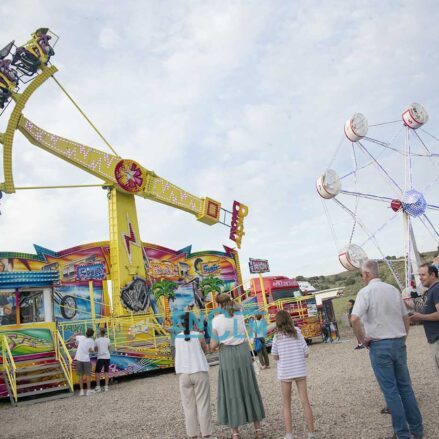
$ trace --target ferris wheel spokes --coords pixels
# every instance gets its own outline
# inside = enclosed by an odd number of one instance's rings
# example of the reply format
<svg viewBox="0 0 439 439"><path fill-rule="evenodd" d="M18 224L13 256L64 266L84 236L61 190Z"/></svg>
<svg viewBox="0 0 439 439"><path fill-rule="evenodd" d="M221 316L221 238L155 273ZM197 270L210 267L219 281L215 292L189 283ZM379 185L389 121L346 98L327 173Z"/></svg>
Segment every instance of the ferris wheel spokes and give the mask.
<svg viewBox="0 0 439 439"><path fill-rule="evenodd" d="M423 214L422 216L428 223L432 229L434 233L437 237L438 243L439 241L439 234L435 227L431 221L426 214Z"/></svg>
<svg viewBox="0 0 439 439"><path fill-rule="evenodd" d="M359 220L358 217L354 218L355 216L353 212L346 206L338 200L334 198L334 202L335 202L344 210L355 219L362 229L365 234L370 237L370 239L374 244L380 254L381 254L382 258L386 263L394 277L398 285L402 289L403 287L401 281L394 268L385 255L378 243L376 237L370 234L365 226L362 221ZM358 261L359 263L355 265L351 264L352 268L350 270L360 269L363 262L368 258L366 253L361 247L350 243L348 247L352 245L361 249L364 256L364 260ZM341 259L340 261L343 266L349 270L343 263ZM339 258L340 260L340 253Z"/></svg>
<svg viewBox="0 0 439 439"><path fill-rule="evenodd" d="M422 105L415 103L405 108L401 115L402 125L387 141L382 141L368 135L369 127L392 124L398 121L393 121L380 124L369 125L365 115L356 112L344 125L344 134L351 145L352 165L354 169L339 175L335 157L342 149L339 144L327 170L317 180L317 190L322 200L334 240L336 241L336 231L332 223L325 201L331 199L352 218L353 222L347 245L341 249L336 243L340 262L347 270L359 269L361 258L368 257L362 247L368 243L372 242L389 268L401 290L411 284L411 279L418 273L419 257L413 229L414 218L418 218L427 231L439 242L439 234L433 222L428 215L427 210L434 211L439 210L439 204L427 203L424 194L426 189L431 188L439 179L439 172L435 172L431 184L425 185L414 179L415 166L418 166L417 158L424 159L428 158L435 166L434 170L439 170L439 163L433 159L439 156L429 144L423 140L417 132L428 120L428 113ZM404 243L405 263L405 282L402 281L395 269L382 250L378 242L378 234L398 216L400 212L403 216ZM363 199L387 204L395 213L378 228L371 234L359 214ZM370 172L364 173L363 170L371 165L375 168L375 173L379 173L398 196L394 198L379 194L373 193L369 184L361 186L361 178L366 175L370 178ZM367 238L361 245L353 244L357 223ZM390 161L396 153L405 161L403 167L397 167ZM344 204L343 196L356 198L350 204ZM399 176L399 168L405 174L402 182ZM422 191L416 190L416 183L420 186L425 186ZM424 177L429 175L427 170L420 174ZM428 133L433 138L439 142L439 139Z"/></svg>
<svg viewBox="0 0 439 439"><path fill-rule="evenodd" d="M368 150L361 142L358 142L359 145L362 151L371 159L373 163L383 174L397 189L398 195L402 194L403 190L378 161Z"/></svg>

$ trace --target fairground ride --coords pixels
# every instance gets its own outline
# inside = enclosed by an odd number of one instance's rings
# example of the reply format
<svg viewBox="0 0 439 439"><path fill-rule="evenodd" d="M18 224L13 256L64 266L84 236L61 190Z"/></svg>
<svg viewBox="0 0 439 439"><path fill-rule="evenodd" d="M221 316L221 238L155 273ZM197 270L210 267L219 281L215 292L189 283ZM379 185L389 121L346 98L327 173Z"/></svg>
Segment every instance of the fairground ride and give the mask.
<svg viewBox="0 0 439 439"><path fill-rule="evenodd" d="M0 183L0 193L12 194L18 190L31 188L15 187L13 175L13 148L16 130L20 131L29 142L102 180L99 186L108 190L108 200L110 232L110 256L113 309L113 317L128 315L132 310L129 301L146 304L147 290L143 248L141 244L135 201L136 196L158 202L194 215L198 221L210 225L220 223L231 228L230 238L234 240L239 248L244 231L243 220L249 211L245 205L235 202L231 211L222 208L221 203L208 197L200 198L180 188L133 160L121 158L114 149L92 123L55 76L57 69L51 62L58 37L46 28L40 28L33 33L31 39L23 45L17 46L13 41L0 51L0 116L9 105L13 105L4 133L0 133L0 141L3 145L3 158L4 182ZM59 136L44 130L25 117L23 113L25 106L36 90L50 79L60 88L110 149L111 153L105 152ZM59 188L93 186L51 186ZM32 189L44 189L36 186Z"/></svg>
<svg viewBox="0 0 439 439"><path fill-rule="evenodd" d="M416 227L418 238L423 233L431 243L439 244L439 236L436 216L439 209L439 198L437 194L437 182L439 178L439 139L423 129L429 118L426 109L418 103L414 103L405 108L400 119L371 125L363 114L357 112L345 124L343 137L334 153L326 170L317 180L317 191L320 196L338 251L340 263L348 270L357 270L368 257L366 247L386 262L401 290L408 291L416 282L416 287L421 287L417 273L420 260L415 234ZM390 248L400 248L404 258L404 280L398 273L391 259L387 257L391 252ZM402 218L402 233L400 227L394 227L395 218ZM339 236L344 236L340 246ZM369 136L369 127L374 136Z"/></svg>

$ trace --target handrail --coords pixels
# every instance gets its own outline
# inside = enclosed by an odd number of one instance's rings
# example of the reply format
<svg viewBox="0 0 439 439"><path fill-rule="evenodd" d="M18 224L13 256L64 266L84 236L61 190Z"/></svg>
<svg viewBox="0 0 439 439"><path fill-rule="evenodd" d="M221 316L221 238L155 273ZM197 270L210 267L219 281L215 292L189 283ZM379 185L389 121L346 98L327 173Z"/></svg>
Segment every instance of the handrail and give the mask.
<svg viewBox="0 0 439 439"><path fill-rule="evenodd" d="M2 353L3 369L6 373L7 378L11 389L14 401L17 402L18 397L17 393L16 370L16 365L9 347L9 344L6 336L3 336L2 341Z"/></svg>
<svg viewBox="0 0 439 439"><path fill-rule="evenodd" d="M73 391L73 384L72 363L72 359L62 337L57 329L55 336L55 346L56 358L59 362L64 372L66 378L68 382L70 390Z"/></svg>

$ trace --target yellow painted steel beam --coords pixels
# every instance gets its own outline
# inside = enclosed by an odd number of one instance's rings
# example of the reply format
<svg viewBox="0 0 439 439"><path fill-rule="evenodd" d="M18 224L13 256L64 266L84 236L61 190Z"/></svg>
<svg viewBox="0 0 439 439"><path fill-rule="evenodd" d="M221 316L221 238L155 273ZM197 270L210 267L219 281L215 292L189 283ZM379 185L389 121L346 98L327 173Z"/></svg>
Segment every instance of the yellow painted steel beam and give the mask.
<svg viewBox="0 0 439 439"><path fill-rule="evenodd" d="M23 135L33 144L91 174L107 182L117 183L115 176L115 168L119 159L115 156L101 151L61 137L50 133L40 128L22 115L19 122L18 128Z"/></svg>
<svg viewBox="0 0 439 439"><path fill-rule="evenodd" d="M110 190L109 199L110 250L110 265L113 294L112 298L113 306L113 316L119 316L126 315L131 311L125 307L121 298L121 290L125 287L137 277L145 280L146 276L143 255L143 244L140 238L134 195L123 193L114 188Z"/></svg>
<svg viewBox="0 0 439 439"><path fill-rule="evenodd" d="M5 181L2 185L2 189L7 193L15 193L12 169L12 149L15 132L18 127L21 114L27 102L34 92L49 78L58 71L55 66L50 66L52 67L44 68L43 70L27 87L23 93L13 93L12 97L15 102L15 105L10 116L7 128L1 139L4 146L3 157L4 176Z"/></svg>
<svg viewBox="0 0 439 439"><path fill-rule="evenodd" d="M219 220L221 205L220 203L208 197L200 198L186 191L166 180L156 175L154 171L146 169L134 161L123 159L96 149L61 137L43 130L25 117L21 116L18 125L18 129L31 143L97 177L104 180L106 184L112 184L116 186L118 191L129 193L183 210L196 216L198 220L210 225L217 223ZM132 192L123 187L123 172L129 174L133 168L138 174L138 184Z"/></svg>

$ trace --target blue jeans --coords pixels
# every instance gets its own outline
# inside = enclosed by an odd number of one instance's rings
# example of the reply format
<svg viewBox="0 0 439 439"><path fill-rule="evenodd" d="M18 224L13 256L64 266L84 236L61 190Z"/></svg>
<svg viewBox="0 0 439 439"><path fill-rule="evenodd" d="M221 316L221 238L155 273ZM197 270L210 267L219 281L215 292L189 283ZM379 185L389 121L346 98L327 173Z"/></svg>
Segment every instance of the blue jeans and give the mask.
<svg viewBox="0 0 439 439"><path fill-rule="evenodd" d="M391 413L393 429L398 439L411 439L411 433L417 436L422 436L423 430L422 417L412 388L409 371L407 365L407 357L405 341L402 337L397 339L387 339L372 342L370 346L370 359L376 378L381 389L388 407Z"/></svg>

